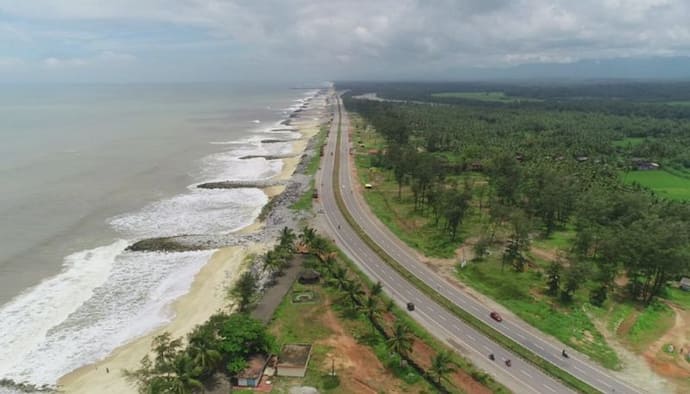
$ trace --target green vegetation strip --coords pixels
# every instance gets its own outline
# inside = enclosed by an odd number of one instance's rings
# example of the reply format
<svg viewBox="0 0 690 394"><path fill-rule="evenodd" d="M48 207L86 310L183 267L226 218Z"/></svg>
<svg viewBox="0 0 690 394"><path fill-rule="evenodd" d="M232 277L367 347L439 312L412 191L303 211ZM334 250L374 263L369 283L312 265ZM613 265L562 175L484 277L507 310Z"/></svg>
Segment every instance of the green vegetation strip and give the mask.
<svg viewBox="0 0 690 394"><path fill-rule="evenodd" d="M516 342L502 334L439 294L433 289L410 272L389 255L376 243L372 240L355 220L345 206L338 184L338 180L340 165L339 158L340 154L342 118L341 107L338 102L339 119L334 171L332 181L337 205L346 220L364 242L381 258L401 275L426 295L436 302L504 348L508 349L570 387L582 393L600 393L595 388L538 356Z"/></svg>

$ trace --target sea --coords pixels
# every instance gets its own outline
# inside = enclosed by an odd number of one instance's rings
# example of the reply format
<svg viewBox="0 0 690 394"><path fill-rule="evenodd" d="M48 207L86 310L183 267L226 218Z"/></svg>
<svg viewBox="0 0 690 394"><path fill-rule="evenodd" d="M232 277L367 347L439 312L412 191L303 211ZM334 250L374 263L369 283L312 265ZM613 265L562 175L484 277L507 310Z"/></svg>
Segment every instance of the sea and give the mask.
<svg viewBox="0 0 690 394"><path fill-rule="evenodd" d="M56 85L8 85L0 87L0 378L37 385L54 385L62 375L107 356L113 349L171 320L170 303L188 291L195 275L208 260L213 251L174 253L130 252L124 249L134 241L149 237L233 232L253 223L268 197L257 188L214 190L194 188L200 182L234 180L263 180L279 174L283 161L260 158L240 159L247 155L274 155L291 152L291 142L262 144L261 139L293 139L300 136L280 123L317 91L270 84L184 84Z"/></svg>

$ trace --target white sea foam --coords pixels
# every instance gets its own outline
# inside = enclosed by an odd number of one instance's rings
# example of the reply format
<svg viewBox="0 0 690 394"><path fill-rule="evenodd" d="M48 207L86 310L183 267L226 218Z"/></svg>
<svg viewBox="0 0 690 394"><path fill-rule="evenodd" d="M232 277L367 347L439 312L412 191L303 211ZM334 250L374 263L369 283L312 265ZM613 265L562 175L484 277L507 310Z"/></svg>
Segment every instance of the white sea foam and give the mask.
<svg viewBox="0 0 690 394"><path fill-rule="evenodd" d="M119 240L109 245L75 253L65 258L62 272L25 291L10 302L0 307L0 377L37 384L55 384L58 378L79 367L103 358L118 346L159 326L171 318L168 306L177 298L187 292L195 275L208 259L212 251L167 254L124 252L129 241ZM181 234L230 232L250 224L268 199L260 189L207 190L190 187L185 193L150 204L138 211L121 215L108 221L127 239ZM260 144L269 132L287 138L298 138L301 134L287 131L263 130L254 130L248 139L210 142L215 145L230 145L231 150L209 156L201 160L200 180L264 180L277 175L283 167L282 160L268 160L261 158L239 159L248 155L273 155L290 153L292 143ZM306 102L299 98L291 108L293 112ZM276 121L272 128L293 128Z"/></svg>
<svg viewBox="0 0 690 394"><path fill-rule="evenodd" d="M240 189L192 189L187 193L179 195L150 204L140 211L116 217L110 220L110 224L117 230L128 236L139 237L150 237L192 234L223 233L233 231L251 224L258 214L261 208L267 201L266 195L259 189L244 188Z"/></svg>
<svg viewBox="0 0 690 394"><path fill-rule="evenodd" d="M140 336L171 319L173 315L165 308L174 300L188 291L195 274L206 262L214 251L175 253L143 253L121 252L126 242L119 241L111 245L72 255L73 265L62 274L48 281L61 284L45 287L45 281L41 292L35 289L29 293L30 299L18 299L7 306L24 312L9 315L10 319L2 321L21 325L24 331L10 325L13 335L0 335L0 369L2 376L18 381L27 381L37 384L54 384L58 378L87 363L94 362L106 356L117 347L132 338ZM28 316L26 309L42 315L51 309L39 297L56 304L56 309L62 308L61 304L79 302L79 306L71 310L68 316L60 313L60 318L42 318L36 315ZM94 286L89 271L98 272L100 283ZM85 285L80 285L69 277L84 278ZM84 294L68 294L65 289ZM104 279L101 272L108 272ZM7 307L0 314L5 315Z"/></svg>
<svg viewBox="0 0 690 394"><path fill-rule="evenodd" d="M266 180L280 173L283 163L281 160L267 160L263 158L240 159L240 157L251 154L255 154L255 150L248 150L244 151L236 150L219 153L208 156L201 161L203 161L201 181L230 180L246 181L251 180Z"/></svg>
<svg viewBox="0 0 690 394"><path fill-rule="evenodd" d="M37 371L47 365L27 357L28 352L36 349L47 341L52 329L63 322L94 294L94 289L103 284L109 276L116 258L126 248L128 241L119 240L110 245L83 251L67 256L64 261L63 272L25 291L0 309L0 376L39 383L28 375L33 370ZM53 383L42 380L41 382Z"/></svg>

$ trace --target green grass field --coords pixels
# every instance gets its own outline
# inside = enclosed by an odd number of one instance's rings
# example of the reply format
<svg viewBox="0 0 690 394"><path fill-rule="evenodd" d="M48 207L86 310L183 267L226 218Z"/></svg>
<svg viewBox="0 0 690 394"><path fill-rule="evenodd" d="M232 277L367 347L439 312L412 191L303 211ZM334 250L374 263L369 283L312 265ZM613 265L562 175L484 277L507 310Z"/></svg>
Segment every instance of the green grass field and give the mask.
<svg viewBox="0 0 690 394"><path fill-rule="evenodd" d="M643 309L628 332L627 339L634 348L639 351L643 350L666 332L673 326L675 314L668 306L660 302L656 302Z"/></svg>
<svg viewBox="0 0 690 394"><path fill-rule="evenodd" d="M613 142L614 147L626 148L630 148L635 147L643 143L646 139L647 138L639 137L626 137L628 138L624 138L621 140L617 140Z"/></svg>
<svg viewBox="0 0 690 394"><path fill-rule="evenodd" d="M690 180L670 173L662 170L654 171L633 171L622 174L623 181L627 184L637 183L652 190L659 195L673 200L684 201L690 201Z"/></svg>
<svg viewBox="0 0 690 394"><path fill-rule="evenodd" d="M503 102L508 103L524 101L542 101L540 100L527 98L511 97L502 92L444 92L442 93L432 93L432 97L441 98L458 98L472 100L494 102Z"/></svg>
<svg viewBox="0 0 690 394"><path fill-rule="evenodd" d="M584 286L574 294L573 307L563 306L554 298L541 294L546 282L539 271L517 273L507 266L501 271L500 252L496 250L488 259L470 264L464 268L458 270L458 276L465 283L503 305L529 324L586 354L606 367L616 369L621 365L617 355L608 345L602 334L598 331L581 305L586 302L587 290Z"/></svg>

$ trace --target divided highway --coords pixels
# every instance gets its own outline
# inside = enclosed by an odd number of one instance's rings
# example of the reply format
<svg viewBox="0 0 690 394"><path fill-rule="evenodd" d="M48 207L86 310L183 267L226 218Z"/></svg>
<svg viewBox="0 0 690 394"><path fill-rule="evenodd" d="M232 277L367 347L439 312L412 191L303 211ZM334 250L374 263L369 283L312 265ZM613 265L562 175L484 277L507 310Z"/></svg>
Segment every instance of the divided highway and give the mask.
<svg viewBox="0 0 690 394"><path fill-rule="evenodd" d="M494 322L489 315L491 310L477 300L453 286L449 286L448 282L418 259L417 255L372 214L362 197L353 190L354 182L351 171L349 134L350 124L347 114L343 107L342 112L342 127L340 153L341 164L339 177L344 202L351 215L368 236L382 248L385 252L417 277L450 301L496 329L498 331L542 358L604 393L641 393L642 391L628 384L577 351L568 348L569 359L562 357L563 345L532 328L526 322L506 319L501 323Z"/></svg>
<svg viewBox="0 0 690 394"><path fill-rule="evenodd" d="M573 391L534 366L499 346L428 297L405 279L385 262L360 238L341 213L336 202L334 183L340 187L347 208L362 227L366 227L366 231L372 235L378 234L371 226L376 227L370 220L365 220L366 212L362 210L360 201L355 200L357 193L353 192L348 163L347 122L346 113L342 111L344 119L340 119L339 111L336 109L333 122L328 139L321 171L317 175L317 184L327 226L339 247L373 280L381 281L385 290L400 307L404 309L407 302L413 302L417 308L410 315L431 333L446 343L516 393L568 393ZM442 294L455 302L455 290L448 288L441 278L435 278L431 285L441 287ZM421 263L412 260L412 265L408 269L425 280L432 280ZM339 123L344 120L340 155L335 154L337 143ZM371 236L387 250L394 248L396 244ZM404 251L397 249L392 251L392 256L397 259L404 259ZM334 174L336 157L341 160L339 174ZM503 362L509 358L513 364L508 368ZM616 388L616 392L634 392L630 390ZM497 360L491 361L488 357L492 352ZM338 182L333 182L332 176L338 176ZM469 308L469 304L459 303L460 306ZM337 107L341 105L339 99L335 98Z"/></svg>

